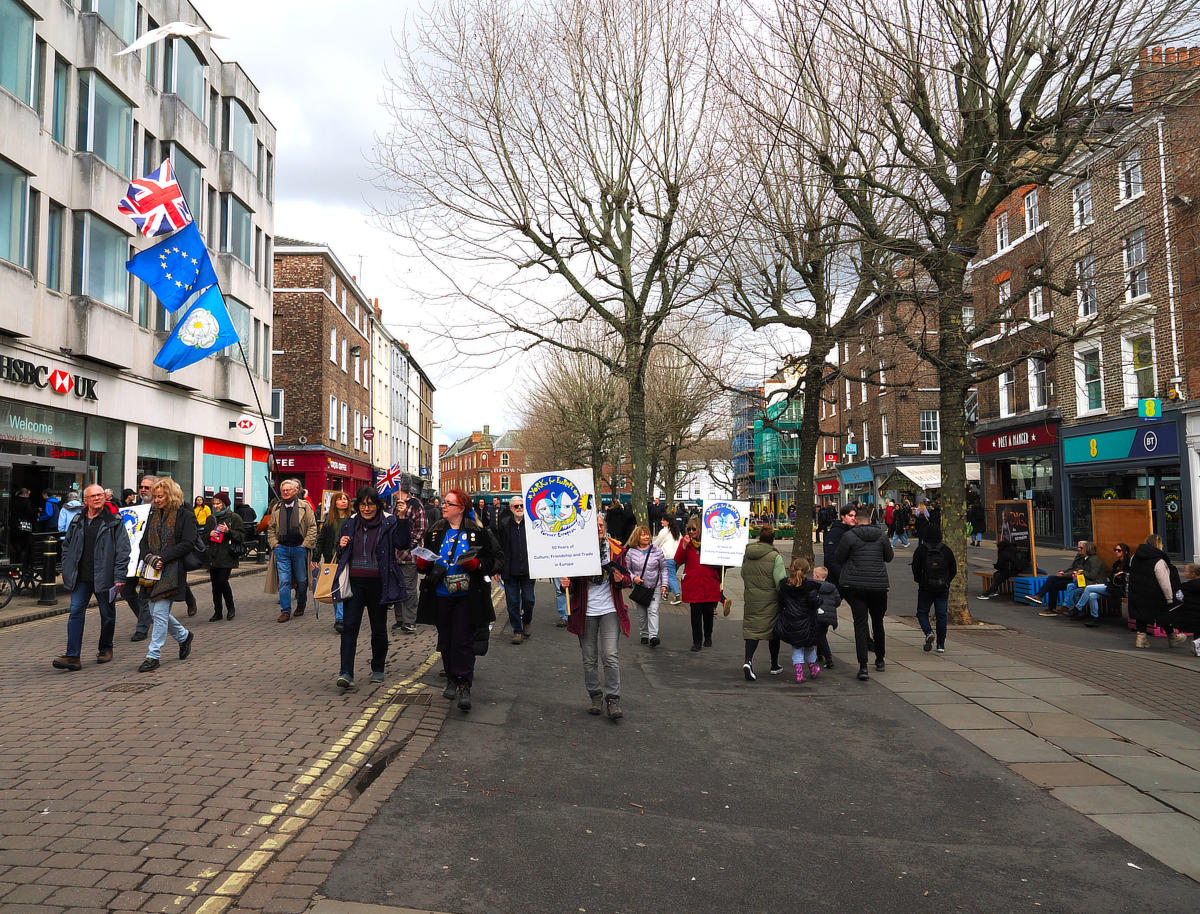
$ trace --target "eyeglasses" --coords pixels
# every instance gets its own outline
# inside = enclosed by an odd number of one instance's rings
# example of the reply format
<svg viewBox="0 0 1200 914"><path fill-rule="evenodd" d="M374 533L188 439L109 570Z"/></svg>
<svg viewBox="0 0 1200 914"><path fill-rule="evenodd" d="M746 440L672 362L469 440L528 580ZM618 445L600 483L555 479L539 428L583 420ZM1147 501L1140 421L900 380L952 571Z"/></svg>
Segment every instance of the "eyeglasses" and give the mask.
<svg viewBox="0 0 1200 914"><path fill-rule="evenodd" d="M512 505L514 506L510 506L510 510L517 511L523 511L523 506L519 505Z"/></svg>
<svg viewBox="0 0 1200 914"><path fill-rule="evenodd" d="M148 486L139 486L139 490L148 490L152 487Z"/></svg>
<svg viewBox="0 0 1200 914"><path fill-rule="evenodd" d="M447 502L443 502L443 508L453 507L462 508L463 506L455 502L445 501Z"/></svg>

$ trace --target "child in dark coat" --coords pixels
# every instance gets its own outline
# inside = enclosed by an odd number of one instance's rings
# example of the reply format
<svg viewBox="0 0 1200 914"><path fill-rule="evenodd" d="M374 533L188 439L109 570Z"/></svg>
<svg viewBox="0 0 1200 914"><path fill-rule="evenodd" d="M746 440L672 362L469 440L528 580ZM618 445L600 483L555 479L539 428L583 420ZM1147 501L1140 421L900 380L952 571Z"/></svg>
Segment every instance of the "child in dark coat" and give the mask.
<svg viewBox="0 0 1200 914"><path fill-rule="evenodd" d="M834 664L826 632L831 628L836 629L838 624L837 608L842 598L838 588L828 579L828 569L824 566L817 566L813 571L812 578L820 584L819 592L820 604L818 611L818 638L817 645L818 657L827 668L833 668Z"/></svg>
<svg viewBox="0 0 1200 914"><path fill-rule="evenodd" d="M1190 632L1192 636L1191 648L1194 655L1200 658L1200 564L1188 563L1184 568L1184 572L1180 587L1182 595L1182 605L1177 613L1181 616L1175 626L1178 631Z"/></svg>
<svg viewBox="0 0 1200 914"><path fill-rule="evenodd" d="M780 585L780 613L775 630L776 637L793 646L792 659L798 684L804 682L806 663L810 678L814 678L820 673L820 667L817 663L817 646L819 634L820 583L806 576L812 567L806 559L798 557L791 562L787 577Z"/></svg>

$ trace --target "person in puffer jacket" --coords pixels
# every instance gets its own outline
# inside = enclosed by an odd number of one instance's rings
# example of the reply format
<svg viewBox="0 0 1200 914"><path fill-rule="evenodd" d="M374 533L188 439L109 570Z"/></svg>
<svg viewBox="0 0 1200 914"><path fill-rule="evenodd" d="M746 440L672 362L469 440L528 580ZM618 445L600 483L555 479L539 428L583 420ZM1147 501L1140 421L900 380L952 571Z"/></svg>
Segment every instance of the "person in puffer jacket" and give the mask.
<svg viewBox="0 0 1200 914"><path fill-rule="evenodd" d="M885 668L884 657L885 653L883 619L886 612L889 580L886 564L894 559L894 552L882 528L874 525L855 526L846 531L837 546L836 560L841 569L838 584L839 589L851 608L854 625L856 650L859 667L857 678L862 681L868 680L867 663L868 651L873 649L876 658L875 669L881 673ZM868 632L868 616L870 620L870 632Z"/></svg>
<svg viewBox="0 0 1200 914"><path fill-rule="evenodd" d="M818 612L820 608L819 583L808 576L811 566L803 556L793 559L787 571L787 576L779 585L780 612L775 625L775 637L793 646L792 659L797 683L805 682L805 667L807 663L809 678L815 679L820 672L817 646L819 635Z"/></svg>

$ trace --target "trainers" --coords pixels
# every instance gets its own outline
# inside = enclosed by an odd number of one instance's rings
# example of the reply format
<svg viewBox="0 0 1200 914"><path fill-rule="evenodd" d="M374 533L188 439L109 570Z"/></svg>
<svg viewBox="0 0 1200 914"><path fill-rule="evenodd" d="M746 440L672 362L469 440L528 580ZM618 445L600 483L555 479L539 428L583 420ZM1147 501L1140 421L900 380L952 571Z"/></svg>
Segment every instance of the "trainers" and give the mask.
<svg viewBox="0 0 1200 914"><path fill-rule="evenodd" d="M751 682L756 681L757 677L755 673L751 662L747 660L742 667L744 676L746 680Z"/></svg>
<svg viewBox="0 0 1200 914"><path fill-rule="evenodd" d="M772 675L778 675L783 672L783 667L777 664L770 667L769 673Z"/></svg>
<svg viewBox="0 0 1200 914"><path fill-rule="evenodd" d="M923 648L924 652L930 652L933 648L936 636L933 632L930 632L926 635Z"/></svg>
<svg viewBox="0 0 1200 914"><path fill-rule="evenodd" d="M392 631L400 631L403 627L403 622L398 620L391 627Z"/></svg>
<svg viewBox="0 0 1200 914"><path fill-rule="evenodd" d="M559 628L565 628L567 625L567 619L560 619L554 624Z"/></svg>
<svg viewBox="0 0 1200 914"><path fill-rule="evenodd" d="M347 673L339 673L336 682L337 688L347 691L354 688L354 681L352 676Z"/></svg>
<svg viewBox="0 0 1200 914"><path fill-rule="evenodd" d="M179 660L186 660L190 654L194 638L194 632L189 632L187 636L183 641L179 642Z"/></svg>
<svg viewBox="0 0 1200 914"><path fill-rule="evenodd" d="M1194 656L1200 657L1200 638L1196 638L1192 643L1192 651Z"/></svg>
<svg viewBox="0 0 1200 914"><path fill-rule="evenodd" d="M794 669L797 683L802 683L805 681L804 666L803 662L794 664Z"/></svg>
<svg viewBox="0 0 1200 914"><path fill-rule="evenodd" d="M1044 617L1052 617L1057 615L1057 612L1051 608L1047 608L1040 611L1037 615Z"/></svg>
<svg viewBox="0 0 1200 914"><path fill-rule="evenodd" d="M72 671L77 671L81 670L81 661L79 657L73 657L64 655L57 658L52 661L52 666L57 669Z"/></svg>
<svg viewBox="0 0 1200 914"><path fill-rule="evenodd" d="M599 716L603 711L603 702L601 694L590 695L591 704L588 710L589 715Z"/></svg>
<svg viewBox="0 0 1200 914"><path fill-rule="evenodd" d="M643 645L649 645L649 636L642 636L640 639L640 643Z"/></svg>
<svg viewBox="0 0 1200 914"><path fill-rule="evenodd" d="M869 680L869 674L866 666L864 665L859 668L857 675L857 679L860 681L865 681Z"/></svg>
<svg viewBox="0 0 1200 914"><path fill-rule="evenodd" d="M937 646L936 648L936 652L940 654L945 652L945 647L943 646Z"/></svg>
<svg viewBox="0 0 1200 914"><path fill-rule="evenodd" d="M620 706L620 701L619 697L606 698L607 716L612 720L617 720L623 718L623 713Z"/></svg>
<svg viewBox="0 0 1200 914"><path fill-rule="evenodd" d="M151 658L147 657L138 668L137 672L147 672L155 670L159 667L160 661L156 658Z"/></svg>
<svg viewBox="0 0 1200 914"><path fill-rule="evenodd" d="M417 630L415 624L409 623L405 623L402 627L403 633L410 635L415 635Z"/></svg>
<svg viewBox="0 0 1200 914"><path fill-rule="evenodd" d="M661 643L660 639L656 636L650 638L648 643L650 648L657 648Z"/></svg>
<svg viewBox="0 0 1200 914"><path fill-rule="evenodd" d="M524 639L522 633L517 632L512 635L511 644L518 645L522 643Z"/></svg>
<svg viewBox="0 0 1200 914"><path fill-rule="evenodd" d="M1037 595L1031 595L1026 598L1031 602L1036 605L1044 605L1044 600L1041 596Z"/></svg>
<svg viewBox="0 0 1200 914"><path fill-rule="evenodd" d="M830 669L834 668L834 661L831 655L824 658L824 665L826 669Z"/></svg>
<svg viewBox="0 0 1200 914"><path fill-rule="evenodd" d="M809 675L810 679L814 679L818 676L821 671L821 668L819 664L815 662L809 664Z"/></svg>
<svg viewBox="0 0 1200 914"><path fill-rule="evenodd" d="M977 594L976 599L986 601L991 599L991 595L984 593L982 593L978 595Z"/></svg>
<svg viewBox="0 0 1200 914"><path fill-rule="evenodd" d="M1135 648L1149 648L1150 643L1148 634L1145 632L1137 632L1135 639Z"/></svg>
<svg viewBox="0 0 1200 914"><path fill-rule="evenodd" d="M377 684L385 682L385 676L384 671L380 670L372 671L370 678L370 681Z"/></svg>
<svg viewBox="0 0 1200 914"><path fill-rule="evenodd" d="M148 636L147 632L143 632L135 631L129 640L132 642L138 642L146 640Z"/></svg>

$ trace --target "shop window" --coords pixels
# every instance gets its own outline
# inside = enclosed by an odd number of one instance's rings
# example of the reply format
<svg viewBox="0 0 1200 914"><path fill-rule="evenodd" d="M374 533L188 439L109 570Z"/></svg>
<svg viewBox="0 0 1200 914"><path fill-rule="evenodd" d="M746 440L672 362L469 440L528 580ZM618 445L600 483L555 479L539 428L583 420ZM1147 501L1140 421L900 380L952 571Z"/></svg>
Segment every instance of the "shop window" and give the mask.
<svg viewBox="0 0 1200 914"><path fill-rule="evenodd" d="M1078 397L1077 410L1081 414L1104 410L1101 358L1101 352L1098 348L1081 348L1076 350L1076 377Z"/></svg>
<svg viewBox="0 0 1200 914"><path fill-rule="evenodd" d="M274 437L279 437L283 435L285 390L280 388L273 388L271 398L272 433Z"/></svg>
<svg viewBox="0 0 1200 914"><path fill-rule="evenodd" d="M920 415L920 440L922 453L940 453L940 416L937 410L921 410Z"/></svg>
<svg viewBox="0 0 1200 914"><path fill-rule="evenodd" d="M1098 311L1098 295L1096 281L1096 268L1094 256L1088 254L1076 261L1075 266L1078 311L1079 317L1084 319L1095 316Z"/></svg>
<svg viewBox="0 0 1200 914"><path fill-rule="evenodd" d="M1008 247L1010 243L1009 226L1009 219L1007 211L997 215L995 223L996 233L996 246L997 252L1002 251Z"/></svg>
<svg viewBox="0 0 1200 914"><path fill-rule="evenodd" d="M1120 162L1118 171L1120 200L1123 202L1139 196L1144 192L1141 149L1134 148Z"/></svg>
<svg viewBox="0 0 1200 914"><path fill-rule="evenodd" d="M190 503L193 485L194 447L193 436L151 426L141 426L138 430L137 461L137 478L149 475L172 477L179 485Z"/></svg>
<svg viewBox="0 0 1200 914"><path fill-rule="evenodd" d="M0 258L22 267L28 266L28 244L30 212L28 176L22 171L0 159Z"/></svg>
<svg viewBox="0 0 1200 914"><path fill-rule="evenodd" d="M12 0L0 0L0 85L27 105L32 103L34 46L35 42L34 19L24 6Z"/></svg>
<svg viewBox="0 0 1200 914"><path fill-rule="evenodd" d="M72 294L87 296L128 313L128 276L125 266L129 253L129 240L127 235L90 213L75 213L74 218L74 261Z"/></svg>
<svg viewBox="0 0 1200 914"><path fill-rule="evenodd" d="M175 93L199 118L204 119L205 100L207 89L205 83L205 62L190 42L183 38L175 38L171 43L171 92Z"/></svg>
<svg viewBox="0 0 1200 914"><path fill-rule="evenodd" d="M1037 187L1032 190L1024 195L1023 202L1024 206L1025 228L1026 234L1034 233L1040 224L1039 193Z"/></svg>
<svg viewBox="0 0 1200 914"><path fill-rule="evenodd" d="M1124 399L1126 408L1136 408L1138 399L1154 397L1156 388L1153 339L1149 333L1122 340L1122 359L1124 370Z"/></svg>
<svg viewBox="0 0 1200 914"><path fill-rule="evenodd" d="M1147 258L1147 231L1142 227L1123 239L1123 260L1125 277L1126 297L1127 301L1133 301L1149 295L1149 288Z"/></svg>
<svg viewBox="0 0 1200 914"><path fill-rule="evenodd" d="M126 177L130 176L132 163L133 125L132 106L106 81L93 71L80 72L76 146L77 150L93 153Z"/></svg>
<svg viewBox="0 0 1200 914"><path fill-rule="evenodd" d="M1004 418L1012 415L1014 411L1014 397L1015 373L1012 368L1000 375L998 379L999 417Z"/></svg>
<svg viewBox="0 0 1200 914"><path fill-rule="evenodd" d="M1090 179L1082 182L1073 189L1073 210L1074 224L1077 229L1093 223L1092 187Z"/></svg>
<svg viewBox="0 0 1200 914"><path fill-rule="evenodd" d="M1048 408L1049 403L1048 363L1045 359L1037 358L1030 358L1027 363L1027 369L1030 411Z"/></svg>

